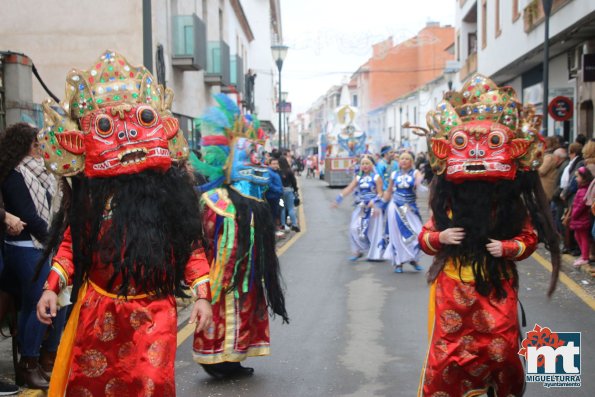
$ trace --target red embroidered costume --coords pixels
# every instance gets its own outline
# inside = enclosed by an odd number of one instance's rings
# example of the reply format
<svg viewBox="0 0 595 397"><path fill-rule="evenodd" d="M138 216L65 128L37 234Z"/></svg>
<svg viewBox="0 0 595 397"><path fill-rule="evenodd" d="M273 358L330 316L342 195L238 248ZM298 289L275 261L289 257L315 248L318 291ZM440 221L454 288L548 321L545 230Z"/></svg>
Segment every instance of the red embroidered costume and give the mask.
<svg viewBox="0 0 595 397"><path fill-rule="evenodd" d="M425 131L432 154L431 163L436 176L432 182L430 200L432 218L424 226L418 238L422 251L436 256L427 276L431 284L429 306L429 348L418 391L419 396L445 397L490 395L495 396L522 396L524 389L524 371L518 354L520 331L517 308L518 275L515 262L530 257L540 240L552 251L553 274L549 294L554 291L559 265L558 243L543 190L535 171L540 164L544 148L543 140L537 132L541 120L529 109L523 109L510 87L498 87L484 76L474 75L459 92L449 92L436 110L427 114L430 131L414 127Z"/></svg>
<svg viewBox="0 0 595 397"><path fill-rule="evenodd" d="M195 360L201 364L215 364L225 362L239 362L244 360L248 357L269 355L270 347L269 321L267 307L262 291L258 288L240 285L235 292L219 294L218 299L213 301L213 321L215 326L208 330L195 335L193 348ZM230 227L227 232L237 233L238 228L235 218L235 209L224 189L217 189L204 194L201 199L204 204L202 211L205 228L204 233L210 247L214 247L228 236L223 236L224 228L217 228L216 224L224 222L221 218L228 218ZM220 276L226 280L221 282L229 285L232 275L229 269L233 270L234 266L227 266L227 272L224 263L218 264L215 249L210 249L208 257L212 265L212 277L216 278L218 273L228 273ZM242 264L237 268L244 280L250 270L247 263L248 259L238 261L238 253L237 241L234 241L227 260L227 264ZM213 286L215 291L219 284ZM235 232L229 229L234 228Z"/></svg>
<svg viewBox="0 0 595 397"><path fill-rule="evenodd" d="M258 127L258 121L242 114L236 104L223 93L214 97L220 106L210 108L201 119L203 136L202 147L204 162L194 165L208 180L206 191L201 197L206 248L211 266L210 276L213 295L212 301L214 326L207 330L195 333L193 347L195 360L212 376L219 378L253 374L253 369L241 366L240 362L248 357L268 355L270 339L269 330L269 311L282 317L283 321L288 321L278 259L275 250L274 225L269 207L264 197L269 181L268 169L261 166L263 134Z"/></svg>
<svg viewBox="0 0 595 397"><path fill-rule="evenodd" d="M53 265L45 288L64 295L71 287L74 306L60 344L49 392L50 396L175 396L174 370L177 329L176 294L181 293L181 281L185 281L196 298L210 300L209 267L203 250L198 243L201 237L200 218L197 198L187 176L171 163L184 157L189 153L177 121L170 112L173 93L160 87L144 67L132 66L119 54L107 50L89 71L72 70L67 77L66 99L61 103L62 112L56 111L57 104L44 103L45 126L39 137L48 168L61 175L70 177L71 190L67 190L57 224L53 226L50 248L54 250Z"/></svg>

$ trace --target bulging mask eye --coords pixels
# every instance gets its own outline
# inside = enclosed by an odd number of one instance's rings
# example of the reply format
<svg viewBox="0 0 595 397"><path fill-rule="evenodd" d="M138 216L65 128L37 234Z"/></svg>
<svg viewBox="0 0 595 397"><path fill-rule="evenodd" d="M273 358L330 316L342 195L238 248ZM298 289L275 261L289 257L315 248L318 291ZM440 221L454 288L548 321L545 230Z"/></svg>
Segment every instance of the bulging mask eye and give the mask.
<svg viewBox="0 0 595 397"><path fill-rule="evenodd" d="M489 134L488 139L488 143L489 147L493 149L501 147L506 141L506 135L501 131L493 131Z"/></svg>
<svg viewBox="0 0 595 397"><path fill-rule="evenodd" d="M137 116L138 120L141 125L146 127L150 127L156 124L158 118L156 113L152 108L148 107L142 107L137 110Z"/></svg>
<svg viewBox="0 0 595 397"><path fill-rule="evenodd" d="M96 132L99 136L103 138L107 138L112 135L114 130L113 121L108 115L103 114L97 117L95 121L95 128Z"/></svg>
<svg viewBox="0 0 595 397"><path fill-rule="evenodd" d="M460 150L466 147L468 142L468 139L466 134L462 132L457 132L452 136L451 141L451 143L454 148Z"/></svg>

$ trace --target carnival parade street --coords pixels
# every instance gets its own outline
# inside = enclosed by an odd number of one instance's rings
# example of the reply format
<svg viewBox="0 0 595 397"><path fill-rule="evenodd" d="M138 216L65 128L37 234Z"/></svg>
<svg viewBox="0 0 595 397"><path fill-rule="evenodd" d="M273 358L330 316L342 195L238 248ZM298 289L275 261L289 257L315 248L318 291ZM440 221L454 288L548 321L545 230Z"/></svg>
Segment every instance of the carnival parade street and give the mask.
<svg viewBox="0 0 595 397"><path fill-rule="evenodd" d="M428 287L424 276L432 258L423 254L420 262L425 271L417 272L409 265L402 274L395 274L388 262L348 261L348 232L350 205L334 210L329 205L338 192L319 180L300 178L305 219L302 223L302 234L296 234L280 248L282 269L287 290L287 306L291 322L283 325L278 317L271 323L272 355L267 358L250 358L244 364L255 368L253 377L225 381L213 380L193 362L190 355L192 338L188 338L177 348L176 383L179 396L305 397L316 396L396 396L401 397L415 396L427 347L427 319ZM537 323L554 331L581 331L582 387L569 389L546 388L540 383L528 383L525 395L538 397L573 396L592 396L595 392L595 382L589 369L595 368L595 317L593 313L593 296L585 292L571 280L571 288L562 281L552 299L545 297L550 274L540 263L542 249L537 254L519 263L520 289L519 295L526 314L527 326L522 329L523 335ZM419 195L418 200L423 219L427 220L427 193ZM578 297L577 292L589 296L587 302ZM574 275L580 283L583 274L575 271Z"/></svg>
<svg viewBox="0 0 595 397"><path fill-rule="evenodd" d="M595 397L595 0L372 0L162 0L120 1L0 0L0 277L0 396L55 397Z"/></svg>

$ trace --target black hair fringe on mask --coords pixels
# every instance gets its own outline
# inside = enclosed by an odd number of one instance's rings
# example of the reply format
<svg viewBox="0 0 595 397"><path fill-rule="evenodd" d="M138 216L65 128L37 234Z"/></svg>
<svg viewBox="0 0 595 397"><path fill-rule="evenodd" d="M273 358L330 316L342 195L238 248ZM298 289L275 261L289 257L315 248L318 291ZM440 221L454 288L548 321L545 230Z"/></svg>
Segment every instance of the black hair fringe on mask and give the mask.
<svg viewBox="0 0 595 397"><path fill-rule="evenodd" d="M515 266L510 267L506 259L493 257L486 249L489 239L508 240L520 234L527 215L538 233L539 241L545 243L546 247L552 254L553 273L548 295L552 294L557 281L559 268L559 250L558 239L540 181L535 172L519 172L515 180L502 180L494 182L478 181L468 181L456 184L446 180L443 175L437 176L432 182L430 203L437 229L442 230L453 227L462 227L465 231L465 237L460 245L446 245L437 255L437 259L430 269L428 275L430 280L435 279L442 268L447 257L458 258L462 266L471 266L475 280L475 288L481 295L488 296L493 290L498 298L507 296L500 280L513 278L515 287L518 285L518 274Z"/></svg>
<svg viewBox="0 0 595 397"><path fill-rule="evenodd" d="M159 296L173 294L184 296L182 285L184 270L193 250L202 242L202 230L198 199L186 174L173 166L165 173L148 170L138 174L90 179L83 176L72 177L72 194L69 200L64 200L61 209L50 230L50 243L46 249L46 257L57 250L65 230L69 225L71 230L75 271L73 282L72 300L76 299L80 286L87 279L92 268L101 265L93 262L95 255L99 258L106 271L113 272L108 284L108 289L114 288L120 296L130 295L131 291L155 293Z"/></svg>

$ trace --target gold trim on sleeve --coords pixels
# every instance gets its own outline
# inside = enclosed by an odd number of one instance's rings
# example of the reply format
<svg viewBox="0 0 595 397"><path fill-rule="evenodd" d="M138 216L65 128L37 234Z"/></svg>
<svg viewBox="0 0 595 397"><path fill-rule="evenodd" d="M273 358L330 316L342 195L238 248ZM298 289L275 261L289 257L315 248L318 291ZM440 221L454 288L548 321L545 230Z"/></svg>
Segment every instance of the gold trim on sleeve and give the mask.
<svg viewBox="0 0 595 397"><path fill-rule="evenodd" d="M519 247L519 249L515 257L516 258L521 257L525 251L526 249L526 245L523 243L517 240L514 240L517 244Z"/></svg>
<svg viewBox="0 0 595 397"><path fill-rule="evenodd" d="M426 232L424 236L424 241L429 249L433 251L434 252L439 252L437 251L439 250L432 246L429 240L430 234L433 232Z"/></svg>

